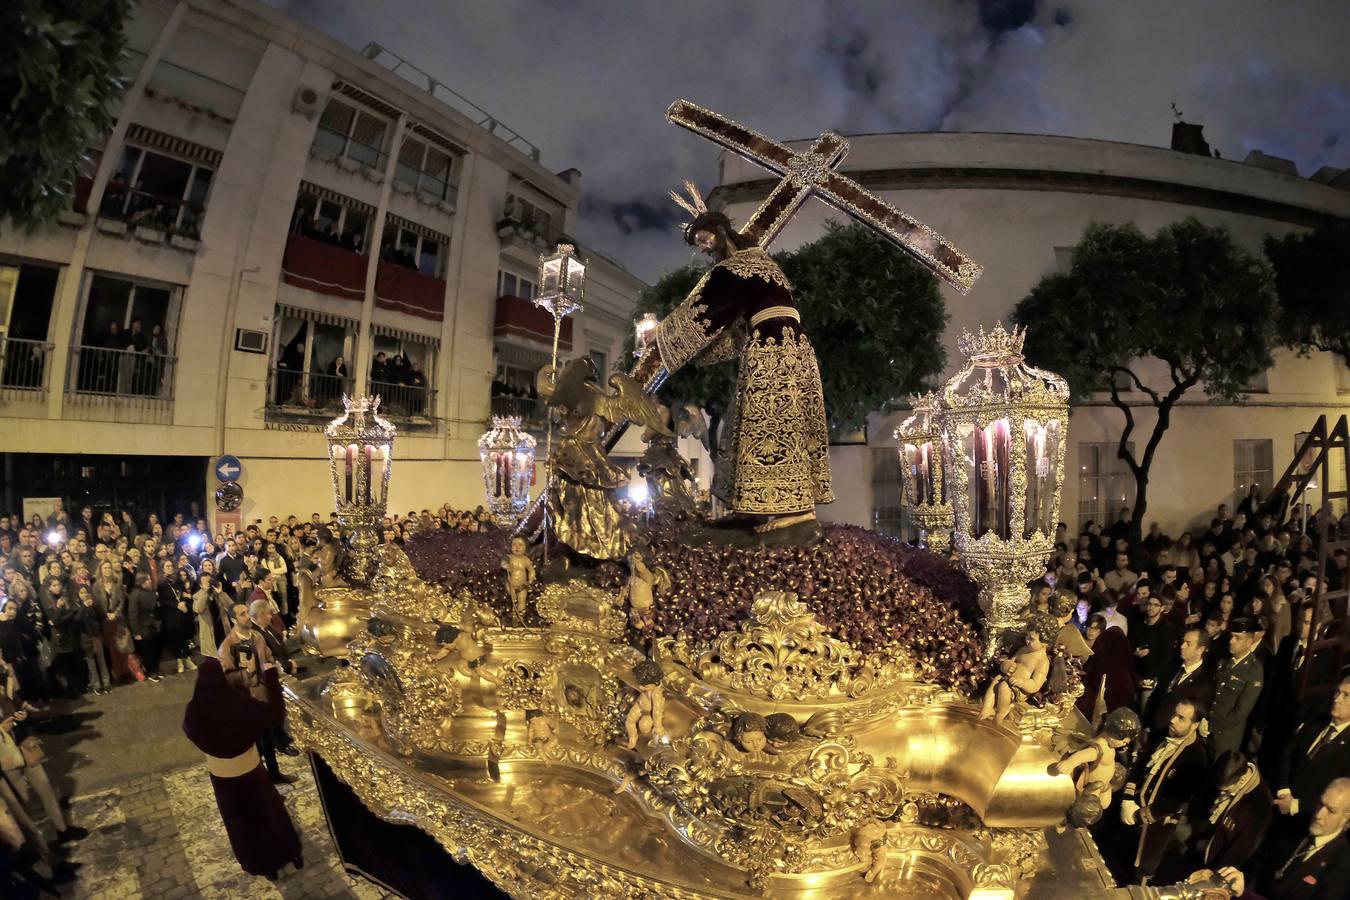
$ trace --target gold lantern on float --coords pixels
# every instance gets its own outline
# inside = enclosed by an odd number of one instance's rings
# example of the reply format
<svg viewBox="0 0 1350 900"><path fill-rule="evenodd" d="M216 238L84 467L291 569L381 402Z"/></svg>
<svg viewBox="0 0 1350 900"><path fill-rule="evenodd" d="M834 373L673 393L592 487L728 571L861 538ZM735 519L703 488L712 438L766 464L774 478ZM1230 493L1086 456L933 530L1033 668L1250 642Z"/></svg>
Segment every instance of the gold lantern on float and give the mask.
<svg viewBox="0 0 1350 900"><path fill-rule="evenodd" d="M633 355L640 359L655 341L660 321L656 315L650 312L645 314L634 322L635 339Z"/></svg>
<svg viewBox="0 0 1350 900"><path fill-rule="evenodd" d="M1026 584L1044 573L1044 565L1052 551L1060 500L1067 433L1069 388L1059 375L1027 365L1023 356L1024 330L1006 331L1000 322L989 332L963 333L958 342L959 352L967 358L963 368L944 384L938 398L938 415L949 496L954 518L953 540L963 569L981 586L981 604L986 617L986 648L993 653L1004 635L1023 627L1029 600Z"/></svg>
<svg viewBox="0 0 1350 900"><path fill-rule="evenodd" d="M937 411L937 396L931 392L921 395L912 395L909 400L913 413L894 430L900 466L902 506L909 510L911 519L918 530L918 544L944 556L950 550L953 521L953 511L947 495Z"/></svg>
<svg viewBox="0 0 1350 900"><path fill-rule="evenodd" d="M387 506L395 428L389 421L378 415L380 398L362 396L350 398L343 394L344 413L326 426L325 435L330 448L329 457L339 524L349 539L347 559L349 581L356 586L368 586L376 568L380 528Z"/></svg>
<svg viewBox="0 0 1350 900"><path fill-rule="evenodd" d="M512 527L523 513L529 501L529 491L532 484L536 452L536 440L522 429L520 417L494 417L492 419L492 428L479 439L478 444L483 471L485 492L488 508L499 527Z"/></svg>

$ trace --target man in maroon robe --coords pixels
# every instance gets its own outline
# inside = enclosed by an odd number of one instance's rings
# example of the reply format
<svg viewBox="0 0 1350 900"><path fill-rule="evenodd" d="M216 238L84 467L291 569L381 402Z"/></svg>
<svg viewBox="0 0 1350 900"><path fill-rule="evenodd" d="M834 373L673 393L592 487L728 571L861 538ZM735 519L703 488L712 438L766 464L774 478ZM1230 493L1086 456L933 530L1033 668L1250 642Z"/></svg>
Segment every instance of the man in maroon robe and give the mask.
<svg viewBox="0 0 1350 900"><path fill-rule="evenodd" d="M184 733L205 756L217 802L234 854L245 872L277 880L280 869L288 863L304 866L299 839L281 797L263 765L256 744L263 731L281 724L284 708L277 669L245 642L233 656L228 672L219 659L207 658L199 666L194 694L185 712Z"/></svg>

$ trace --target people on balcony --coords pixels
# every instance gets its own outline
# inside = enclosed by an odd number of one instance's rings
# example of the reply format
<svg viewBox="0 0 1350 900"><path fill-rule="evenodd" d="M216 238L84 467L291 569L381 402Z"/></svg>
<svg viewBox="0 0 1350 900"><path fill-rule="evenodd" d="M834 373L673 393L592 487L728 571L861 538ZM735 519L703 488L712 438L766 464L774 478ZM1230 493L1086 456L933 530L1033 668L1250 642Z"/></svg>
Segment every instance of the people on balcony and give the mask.
<svg viewBox="0 0 1350 900"><path fill-rule="evenodd" d="M429 381L419 362L410 359L401 353L397 353L390 359L385 352L378 352L373 360L370 374L372 392L382 396L382 408L396 415L421 416L427 414Z"/></svg>
<svg viewBox="0 0 1350 900"><path fill-rule="evenodd" d="M343 356L339 355L326 367L324 375L314 377L315 383L311 393L320 408L338 404L342 394L348 390L349 368Z"/></svg>
<svg viewBox="0 0 1350 900"><path fill-rule="evenodd" d="M385 245L381 252L381 260L395 264L414 271L418 270L417 260L412 250L404 246L401 241L396 244L392 242Z"/></svg>
<svg viewBox="0 0 1350 900"><path fill-rule="evenodd" d="M118 321L112 321L103 335L91 337L82 348L76 384L79 392L140 396L161 396L171 350L163 325L156 323L147 334L139 317L132 320L128 329L124 331Z"/></svg>

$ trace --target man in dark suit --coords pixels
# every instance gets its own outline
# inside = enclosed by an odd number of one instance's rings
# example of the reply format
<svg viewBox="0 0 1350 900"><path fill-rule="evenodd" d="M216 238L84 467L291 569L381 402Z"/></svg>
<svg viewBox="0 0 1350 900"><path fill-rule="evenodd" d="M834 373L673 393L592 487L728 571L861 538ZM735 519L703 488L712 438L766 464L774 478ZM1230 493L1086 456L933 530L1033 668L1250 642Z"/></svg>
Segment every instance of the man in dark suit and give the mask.
<svg viewBox="0 0 1350 900"><path fill-rule="evenodd" d="M1350 776L1350 677L1341 682L1332 700L1330 716L1310 719L1301 726L1285 750L1275 779L1277 820L1286 820L1276 826L1283 837L1303 832L1318 799L1333 780Z"/></svg>
<svg viewBox="0 0 1350 900"><path fill-rule="evenodd" d="M1311 638L1312 604L1306 603L1296 608L1293 618L1293 632L1283 638L1276 653L1267 664L1267 681L1268 699L1265 705L1268 710L1261 749L1262 765L1270 772L1277 771L1281 757L1300 722L1307 720L1314 711L1314 702L1309 699L1299 700L1298 691L1301 667L1306 664L1313 667L1313 679L1318 682L1333 680L1337 658L1335 653L1324 650L1314 654L1308 659L1307 647Z"/></svg>
<svg viewBox="0 0 1350 900"><path fill-rule="evenodd" d="M1134 862L1136 873L1145 882L1156 873L1158 865L1171 846L1177 827L1187 815L1192 802L1206 781L1207 757L1197 729L1206 712L1196 701L1183 700L1177 703L1164 738L1156 742L1148 754L1141 754L1124 789L1121 805L1121 821L1128 826L1138 826L1138 840Z"/></svg>
<svg viewBox="0 0 1350 900"><path fill-rule="evenodd" d="M1239 751L1231 751L1216 760L1215 766L1218 776L1219 793L1204 820L1199 822L1193 833L1192 852L1187 858L1211 869L1242 866L1252 859L1265 838L1274 814L1273 798L1256 765Z"/></svg>
<svg viewBox="0 0 1350 900"><path fill-rule="evenodd" d="M1350 840L1345 832L1350 820L1350 778L1336 778L1322 793L1319 806L1311 819L1306 835L1292 845L1286 845L1271 855L1271 865L1256 883L1257 893L1266 900L1343 900L1350 895ZM1225 880L1236 897L1245 893L1246 879L1240 870L1231 867L1218 870L1218 875ZM1192 880L1209 873L1203 870L1193 875Z"/></svg>
<svg viewBox="0 0 1350 900"><path fill-rule="evenodd" d="M1154 692L1145 717L1151 738L1155 743L1164 739L1175 707L1181 700L1189 700L1209 709L1213 699L1215 687L1213 676L1207 663L1210 640L1202 627L1193 624L1184 631L1179 649L1179 663L1172 669Z"/></svg>

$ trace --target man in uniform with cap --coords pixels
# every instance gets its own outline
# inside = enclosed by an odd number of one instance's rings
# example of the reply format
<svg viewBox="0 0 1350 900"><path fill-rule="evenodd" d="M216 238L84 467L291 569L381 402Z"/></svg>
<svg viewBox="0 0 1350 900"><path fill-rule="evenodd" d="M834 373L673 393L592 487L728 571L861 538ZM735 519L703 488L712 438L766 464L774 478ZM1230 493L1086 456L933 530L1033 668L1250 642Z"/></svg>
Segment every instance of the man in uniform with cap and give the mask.
<svg viewBox="0 0 1350 900"><path fill-rule="evenodd" d="M1246 616L1232 618L1229 624L1230 657L1219 664L1215 677L1215 692L1212 711L1209 720L1209 738L1213 758L1227 751L1241 749L1246 731L1248 719L1261 693L1264 676L1264 666L1254 653L1264 637L1264 625L1260 619Z"/></svg>

